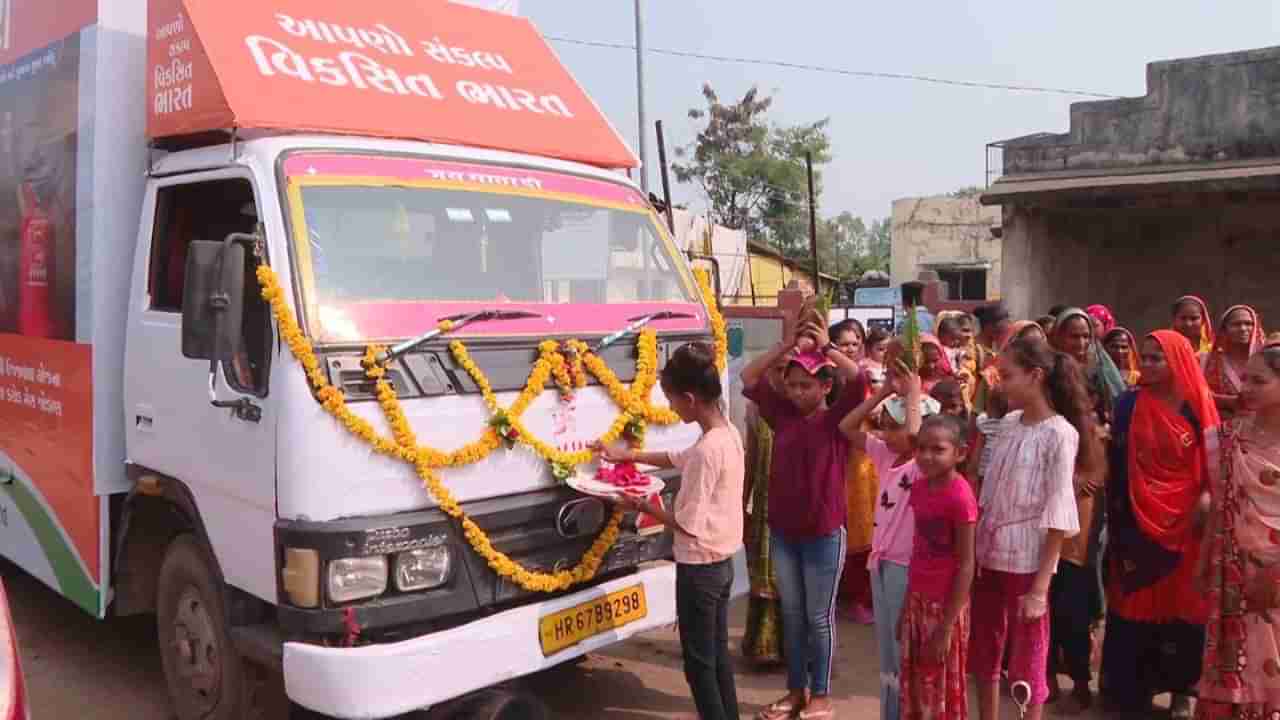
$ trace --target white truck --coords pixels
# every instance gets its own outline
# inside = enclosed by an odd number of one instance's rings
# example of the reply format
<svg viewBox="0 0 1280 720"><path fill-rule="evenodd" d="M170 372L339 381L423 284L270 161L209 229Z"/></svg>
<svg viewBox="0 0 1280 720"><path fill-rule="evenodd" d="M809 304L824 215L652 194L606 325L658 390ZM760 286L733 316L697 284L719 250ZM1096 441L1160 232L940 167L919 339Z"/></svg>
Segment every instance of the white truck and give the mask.
<svg viewBox="0 0 1280 720"><path fill-rule="evenodd" d="M6 0L0 33L0 355L0 553L96 617L155 613L163 667L177 718L250 718L249 660L279 669L292 704L327 716L371 719L454 705L472 694L675 621L670 535L648 532L627 515L607 553L573 573L612 521L610 505L570 490L556 476L585 468L584 448L621 430L655 450L687 446L697 428L662 419L664 400L648 383L670 349L689 340L713 340L717 311L646 199L623 173L636 159L527 20L447 3L307 0ZM558 357L575 387L532 392L526 408L512 409L538 360ZM366 357L379 359L406 427L387 420ZM490 694L490 715L520 698ZM458 504L447 504L423 478L436 478ZM665 475L668 503L680 479ZM262 289L279 289L275 310Z"/></svg>

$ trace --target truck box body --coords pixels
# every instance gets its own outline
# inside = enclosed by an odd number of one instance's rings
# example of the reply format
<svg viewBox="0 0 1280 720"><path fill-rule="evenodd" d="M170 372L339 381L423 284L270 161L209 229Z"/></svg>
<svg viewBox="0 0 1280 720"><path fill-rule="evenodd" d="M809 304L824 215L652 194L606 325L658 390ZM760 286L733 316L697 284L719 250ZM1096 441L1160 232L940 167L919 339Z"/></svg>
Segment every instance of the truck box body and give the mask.
<svg viewBox="0 0 1280 720"><path fill-rule="evenodd" d="M0 521L0 550L91 614L102 616L110 599L105 575L108 565L108 495L126 490L122 402L126 304L145 170L145 82L144 3L71 0L54 3L6 1L0 44L0 328Z"/></svg>

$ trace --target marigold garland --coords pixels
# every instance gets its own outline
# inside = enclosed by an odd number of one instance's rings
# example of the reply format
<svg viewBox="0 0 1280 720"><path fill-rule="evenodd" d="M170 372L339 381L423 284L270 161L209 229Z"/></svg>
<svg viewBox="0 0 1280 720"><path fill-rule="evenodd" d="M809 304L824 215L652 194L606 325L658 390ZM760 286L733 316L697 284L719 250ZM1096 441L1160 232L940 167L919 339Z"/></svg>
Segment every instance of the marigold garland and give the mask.
<svg viewBox="0 0 1280 720"><path fill-rule="evenodd" d="M330 384L309 341L302 332L286 302L276 274L267 265L260 265L256 273L263 297L270 305L282 338L301 365L323 408L376 452L412 464L424 486L444 513L459 520L467 541L495 572L529 591L556 592L592 578L618 535L623 512L617 510L575 568L548 574L528 570L493 547L486 533L467 516L440 478L435 468L464 466L482 460L505 443L523 443L547 461L554 476L562 480L593 457L591 451L564 452L540 440L523 425L520 418L553 377L563 394L586 386L586 371L599 379L621 412L598 442L610 445L625 434L633 444L642 444L647 421L665 426L679 422L679 417L668 408L655 407L648 399L657 380L657 341L655 332L646 328L637 339L636 381L627 389L609 366L580 340L544 341L523 390L509 408L501 407L489 381L459 340L449 343L451 354L477 385L492 419L478 440L446 453L420 444L379 359L385 348L370 345L361 361L367 377L374 381L377 401L391 429L392 439L380 435L372 424L349 410L343 392ZM726 333L706 272L699 270L696 275L709 313L716 346L716 365L724 371L727 353ZM453 330L455 323L445 320L437 325L442 332Z"/></svg>
<svg viewBox="0 0 1280 720"><path fill-rule="evenodd" d="M716 366L722 373L727 369L728 346L727 333L725 322L719 308L716 295L712 286L709 274L705 269L697 268L694 273L700 289L704 303L708 310L715 346Z"/></svg>
<svg viewBox="0 0 1280 720"><path fill-rule="evenodd" d="M375 381L377 398L396 439L389 440L379 435L371 424L350 411L341 392L332 386L322 372L310 343L303 334L287 304L274 271L262 264L256 272L264 300L270 304L282 337L304 368L325 409L336 418L353 434L369 443L376 452L400 459L413 465L422 482L442 511L460 522L464 536L472 547L497 574L532 592L556 592L593 578L608 551L617 540L623 512L616 508L608 523L573 569L549 573L530 571L494 547L486 534L462 509L456 499L443 484L435 470L440 459L450 456L418 446L416 437L391 384L385 377L385 369L375 360L383 349L372 346L365 351L364 362L366 376ZM497 438L491 429L485 436Z"/></svg>

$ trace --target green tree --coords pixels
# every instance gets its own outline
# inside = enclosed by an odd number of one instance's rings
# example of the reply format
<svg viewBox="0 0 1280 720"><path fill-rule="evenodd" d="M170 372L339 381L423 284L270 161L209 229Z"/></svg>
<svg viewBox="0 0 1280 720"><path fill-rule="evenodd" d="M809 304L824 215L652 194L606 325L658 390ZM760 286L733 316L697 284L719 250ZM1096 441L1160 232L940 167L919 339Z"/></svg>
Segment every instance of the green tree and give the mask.
<svg viewBox="0 0 1280 720"><path fill-rule="evenodd" d="M830 161L830 141L826 131L827 120L792 126L777 126L766 118L773 101L753 87L736 103L723 104L710 84L702 86L706 107L690 109L688 117L707 123L690 145L676 149L672 170L679 182L697 184L707 197L712 221L727 228L744 230L749 237L767 242L786 255L798 258L808 255L808 226L806 153L811 153L816 166ZM815 169L815 193L820 187L820 173Z"/></svg>

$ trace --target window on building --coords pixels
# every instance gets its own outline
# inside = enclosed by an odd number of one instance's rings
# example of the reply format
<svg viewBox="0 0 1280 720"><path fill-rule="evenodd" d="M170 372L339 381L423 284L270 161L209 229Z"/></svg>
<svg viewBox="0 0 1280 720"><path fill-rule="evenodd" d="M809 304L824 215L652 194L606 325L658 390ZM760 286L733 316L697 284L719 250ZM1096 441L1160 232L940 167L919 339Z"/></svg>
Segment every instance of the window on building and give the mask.
<svg viewBox="0 0 1280 720"><path fill-rule="evenodd" d="M937 271L940 280L948 286L948 297L952 300L979 301L986 299L987 291L987 269L939 269Z"/></svg>

